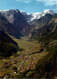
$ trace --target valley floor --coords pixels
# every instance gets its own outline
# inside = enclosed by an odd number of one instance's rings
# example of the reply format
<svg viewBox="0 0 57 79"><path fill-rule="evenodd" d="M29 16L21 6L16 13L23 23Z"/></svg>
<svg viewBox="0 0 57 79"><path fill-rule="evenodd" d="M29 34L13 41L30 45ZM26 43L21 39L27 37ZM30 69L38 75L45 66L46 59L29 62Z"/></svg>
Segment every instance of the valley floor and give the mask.
<svg viewBox="0 0 57 79"><path fill-rule="evenodd" d="M17 54L13 54L11 57L4 59L1 60L0 58L0 76L1 78L5 76L6 75L11 74L15 76L17 73L16 74L17 70L19 72L25 72L23 71L34 69L36 64L39 60L40 59L46 55L47 54L46 50L41 47L41 44L36 41L30 41L29 39L25 38L18 39L14 38L14 39L18 44L19 47L23 49L22 51L18 51Z"/></svg>

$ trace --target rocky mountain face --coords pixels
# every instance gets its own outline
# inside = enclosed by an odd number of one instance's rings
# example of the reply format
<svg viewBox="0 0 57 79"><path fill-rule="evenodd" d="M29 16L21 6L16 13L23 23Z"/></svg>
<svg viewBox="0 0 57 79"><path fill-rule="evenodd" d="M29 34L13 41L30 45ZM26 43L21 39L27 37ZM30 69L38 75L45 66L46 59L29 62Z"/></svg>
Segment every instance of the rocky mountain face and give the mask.
<svg viewBox="0 0 57 79"><path fill-rule="evenodd" d="M7 19L1 14L0 15L0 30L4 31L8 33L13 36L18 38L22 35L20 31L18 31L18 30L13 24L9 23Z"/></svg>
<svg viewBox="0 0 57 79"><path fill-rule="evenodd" d="M18 35L22 34L23 35L27 35L29 33L28 29L30 29L30 25L26 22L25 17L21 14L19 10L15 9L17 10L12 9L11 10L5 11L0 11L0 14L2 14L10 24L14 26L14 28L16 28L20 34ZM9 26L9 28L10 28L10 27ZM11 33L12 33L12 32L11 31Z"/></svg>

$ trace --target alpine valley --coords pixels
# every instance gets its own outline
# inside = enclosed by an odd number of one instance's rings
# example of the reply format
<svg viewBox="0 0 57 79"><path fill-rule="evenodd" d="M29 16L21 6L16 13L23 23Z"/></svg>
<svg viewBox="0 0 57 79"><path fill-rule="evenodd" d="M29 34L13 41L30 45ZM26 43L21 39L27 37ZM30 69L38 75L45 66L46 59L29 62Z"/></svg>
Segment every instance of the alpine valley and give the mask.
<svg viewBox="0 0 57 79"><path fill-rule="evenodd" d="M21 10L20 12L18 9L11 9L9 10L0 10L0 79L16 79L23 78L27 78L31 79L30 78L34 79L32 78L39 79L57 79L57 13L56 13L52 10L44 10L44 11L40 13L41 12L33 13L26 13L26 12Z"/></svg>

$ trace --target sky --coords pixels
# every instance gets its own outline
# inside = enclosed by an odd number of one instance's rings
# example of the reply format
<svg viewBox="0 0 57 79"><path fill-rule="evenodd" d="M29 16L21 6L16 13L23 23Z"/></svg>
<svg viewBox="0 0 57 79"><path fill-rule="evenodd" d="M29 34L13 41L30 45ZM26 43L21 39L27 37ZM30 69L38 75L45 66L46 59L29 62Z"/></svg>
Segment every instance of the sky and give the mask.
<svg viewBox="0 0 57 79"><path fill-rule="evenodd" d="M53 11L57 13L57 0L0 0L0 10L4 10L15 9L23 10L28 13L32 13L41 12L48 9L55 10Z"/></svg>

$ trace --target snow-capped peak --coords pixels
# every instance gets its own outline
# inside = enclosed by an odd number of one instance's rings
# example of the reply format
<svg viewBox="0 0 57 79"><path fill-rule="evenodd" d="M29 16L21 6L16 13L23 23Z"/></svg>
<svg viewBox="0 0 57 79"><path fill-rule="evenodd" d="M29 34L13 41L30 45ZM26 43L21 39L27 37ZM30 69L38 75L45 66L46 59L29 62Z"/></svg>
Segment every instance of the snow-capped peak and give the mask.
<svg viewBox="0 0 57 79"><path fill-rule="evenodd" d="M12 11L19 12L19 10L17 9L11 9L8 11Z"/></svg>
<svg viewBox="0 0 57 79"><path fill-rule="evenodd" d="M43 14L46 15L44 14L49 14L54 15L54 11L52 10L45 10L41 13Z"/></svg>
<svg viewBox="0 0 57 79"><path fill-rule="evenodd" d="M45 10L41 13L33 13L32 16L31 21L35 20L36 19L40 19L41 17L47 15L45 14L49 14L53 15L56 14L52 11L54 10Z"/></svg>
<svg viewBox="0 0 57 79"><path fill-rule="evenodd" d="M25 11L21 10L19 11L24 15L28 15Z"/></svg>

